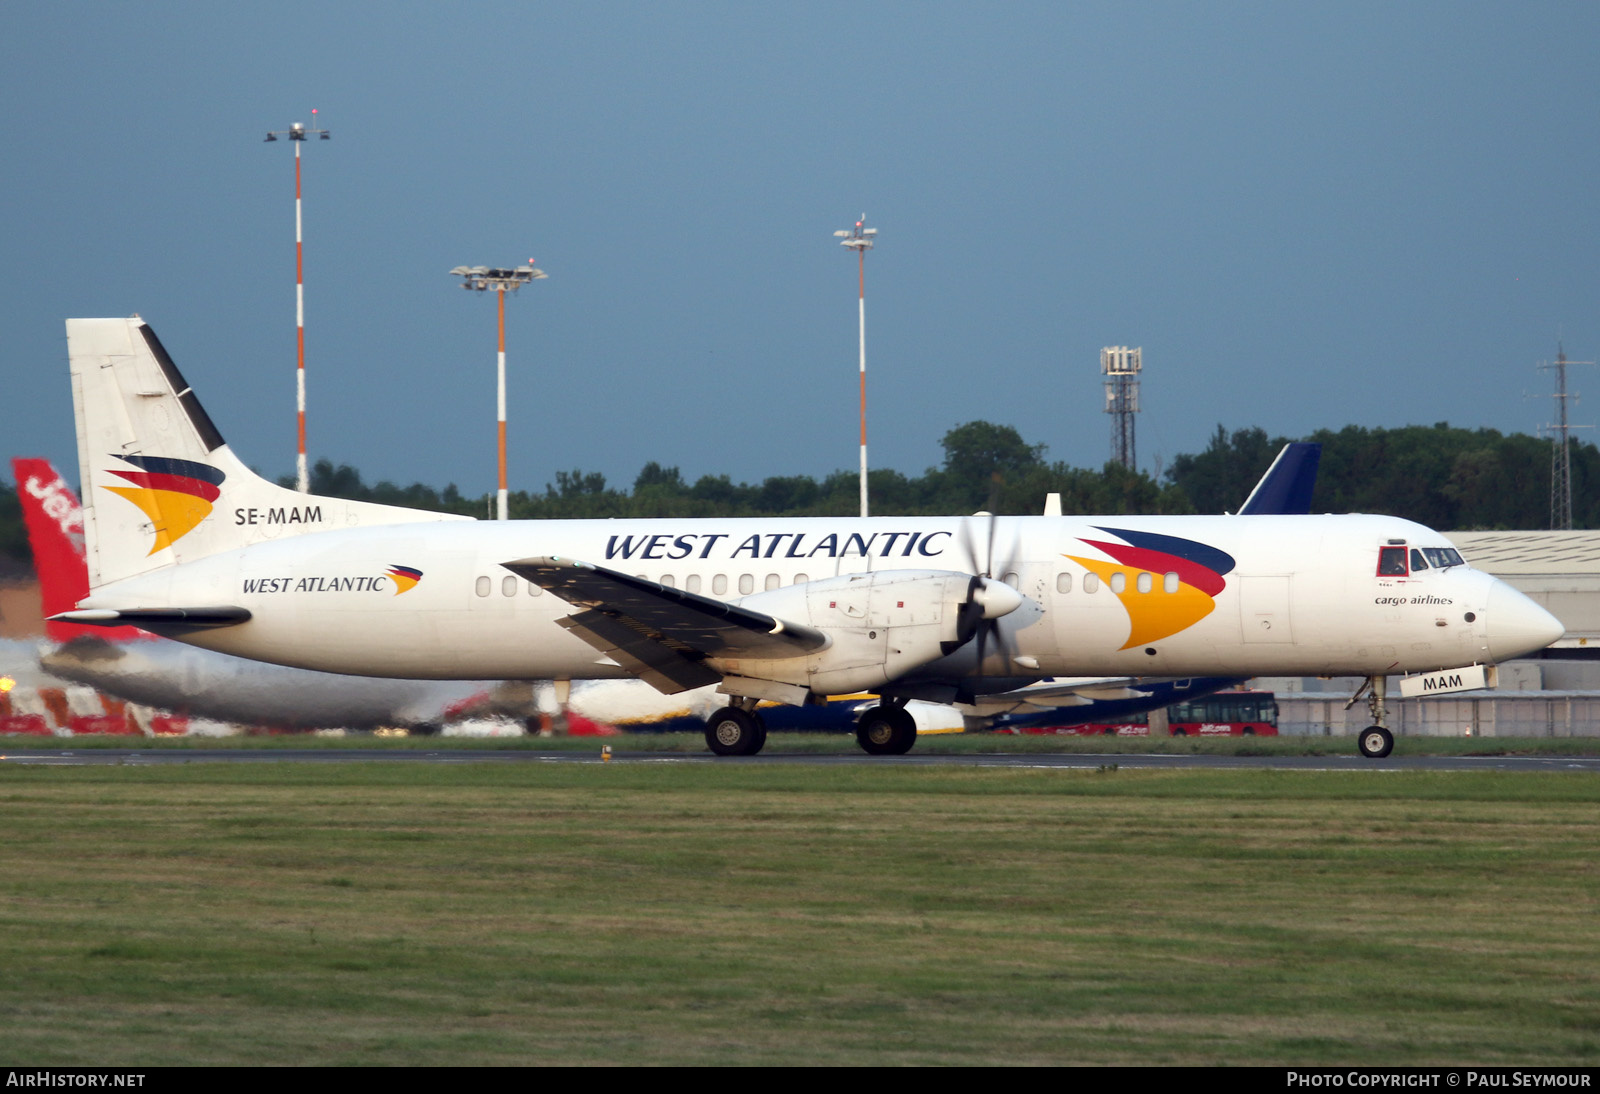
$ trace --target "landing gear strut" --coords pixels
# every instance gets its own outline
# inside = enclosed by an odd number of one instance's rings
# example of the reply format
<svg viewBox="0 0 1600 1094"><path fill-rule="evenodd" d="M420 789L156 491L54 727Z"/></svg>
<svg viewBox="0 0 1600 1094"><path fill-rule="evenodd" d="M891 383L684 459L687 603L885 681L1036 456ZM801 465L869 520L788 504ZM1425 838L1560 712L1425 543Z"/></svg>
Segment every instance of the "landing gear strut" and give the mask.
<svg viewBox="0 0 1600 1094"><path fill-rule="evenodd" d="M1386 676L1376 675L1368 678L1365 688L1370 688L1368 699L1369 712L1375 723L1360 732L1358 739L1358 748L1362 755L1369 758L1383 758L1391 753L1393 746L1393 734L1385 727L1386 715L1385 707L1386 685ZM1361 697L1359 689L1356 696L1352 698L1352 704Z"/></svg>
<svg viewBox="0 0 1600 1094"><path fill-rule="evenodd" d="M715 754L723 756L746 756L758 754L766 742L766 728L764 720L754 709L754 700L740 699L733 705L720 709L708 719L705 734L707 745Z"/></svg>
<svg viewBox="0 0 1600 1094"><path fill-rule="evenodd" d="M903 704L885 700L882 704L868 709L860 715L857 725L857 738L860 745L867 753L875 755L898 755L908 753L916 741L916 723Z"/></svg>

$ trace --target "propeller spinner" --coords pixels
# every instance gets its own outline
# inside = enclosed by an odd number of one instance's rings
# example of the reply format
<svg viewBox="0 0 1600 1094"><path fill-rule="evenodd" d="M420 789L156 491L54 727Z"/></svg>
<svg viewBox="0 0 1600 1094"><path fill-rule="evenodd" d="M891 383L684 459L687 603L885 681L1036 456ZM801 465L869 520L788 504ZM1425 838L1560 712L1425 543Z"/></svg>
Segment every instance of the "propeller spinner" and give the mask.
<svg viewBox="0 0 1600 1094"><path fill-rule="evenodd" d="M963 523L959 540L965 552L969 570L973 572L966 600L960 611L956 649L975 638L977 663L981 670L991 640L1009 657L998 620L1021 606L1025 599L1021 593L1010 585L994 577L994 550L998 519L993 513L979 513L975 517L986 518L987 524L984 534L984 556L980 562L970 520ZM1012 572L1015 560L1008 556L1002 567L1003 572Z"/></svg>

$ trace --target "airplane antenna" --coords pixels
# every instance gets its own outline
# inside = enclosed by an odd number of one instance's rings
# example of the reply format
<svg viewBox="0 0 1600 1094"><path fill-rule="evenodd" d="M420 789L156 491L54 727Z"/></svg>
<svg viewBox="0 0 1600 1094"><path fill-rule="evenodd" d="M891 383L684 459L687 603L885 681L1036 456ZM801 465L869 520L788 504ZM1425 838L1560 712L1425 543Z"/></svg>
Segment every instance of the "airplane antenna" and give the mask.
<svg viewBox="0 0 1600 1094"><path fill-rule="evenodd" d="M834 237L841 237L841 246L855 250L858 256L859 302L859 376L860 398L860 516L868 517L868 471L866 417L866 370L864 292L864 257L866 251L872 249L878 228L864 228L865 216L864 212L852 229L834 231Z"/></svg>
<svg viewBox="0 0 1600 1094"><path fill-rule="evenodd" d="M1569 423L1569 400L1576 401L1577 394L1568 392L1566 366L1575 364L1594 365L1595 361L1571 361L1565 357L1564 349L1559 342L1556 362L1541 362L1537 367L1541 370L1555 371L1556 390L1553 396L1556 402L1557 422L1543 426L1540 431L1550 436L1552 440L1551 514L1550 521L1551 530L1572 530L1572 498L1569 437L1571 429L1593 428L1587 425L1574 425Z"/></svg>
<svg viewBox="0 0 1600 1094"><path fill-rule="evenodd" d="M505 297L508 290L514 292L524 285L549 276L533 266L534 259L530 258L527 265L511 268L492 268L484 266L458 266L450 271L450 275L462 277L462 288L471 291L496 291L498 299L497 414L498 482L496 520L508 520L508 499L506 445Z"/></svg>
<svg viewBox="0 0 1600 1094"><path fill-rule="evenodd" d="M293 143L295 163L296 299L297 349L297 460L296 469L297 491L309 493L309 476L306 447L305 404L305 356L303 290L303 254L301 164L301 144L314 134L321 140L328 140L332 136L328 130L315 127L317 109L312 109L313 126L308 128L305 124L296 122L286 131L269 131L265 140L271 143L284 136Z"/></svg>

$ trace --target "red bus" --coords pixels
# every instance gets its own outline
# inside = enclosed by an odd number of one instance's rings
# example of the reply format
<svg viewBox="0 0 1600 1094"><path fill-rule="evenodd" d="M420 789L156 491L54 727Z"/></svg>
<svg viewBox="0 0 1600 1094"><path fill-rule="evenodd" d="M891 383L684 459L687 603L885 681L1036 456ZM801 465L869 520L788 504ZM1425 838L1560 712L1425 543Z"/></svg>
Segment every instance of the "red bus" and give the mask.
<svg viewBox="0 0 1600 1094"><path fill-rule="evenodd" d="M1079 724L1004 729L1000 732L1075 735L1147 736L1164 732L1171 736L1278 736L1278 709L1273 692L1236 689L1174 704L1162 710L1101 719Z"/></svg>

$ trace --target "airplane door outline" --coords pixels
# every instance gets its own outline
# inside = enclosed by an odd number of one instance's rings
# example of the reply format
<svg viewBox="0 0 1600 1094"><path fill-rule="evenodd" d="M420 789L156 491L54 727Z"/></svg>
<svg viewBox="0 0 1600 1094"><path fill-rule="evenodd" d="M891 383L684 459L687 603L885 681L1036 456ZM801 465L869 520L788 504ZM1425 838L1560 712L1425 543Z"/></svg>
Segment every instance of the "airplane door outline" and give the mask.
<svg viewBox="0 0 1600 1094"><path fill-rule="evenodd" d="M1290 644L1294 642L1291 600L1292 575L1242 575L1239 584L1239 605L1242 641L1247 644Z"/></svg>

